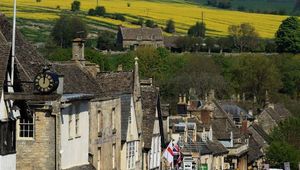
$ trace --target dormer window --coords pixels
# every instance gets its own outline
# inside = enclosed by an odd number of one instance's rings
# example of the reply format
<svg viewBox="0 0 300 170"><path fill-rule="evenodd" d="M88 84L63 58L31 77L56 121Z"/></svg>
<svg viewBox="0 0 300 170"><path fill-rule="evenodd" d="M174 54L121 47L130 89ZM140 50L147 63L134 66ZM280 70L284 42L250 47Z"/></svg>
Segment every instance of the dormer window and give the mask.
<svg viewBox="0 0 300 170"><path fill-rule="evenodd" d="M140 35L138 35L137 38L137 40L142 40L142 36Z"/></svg>

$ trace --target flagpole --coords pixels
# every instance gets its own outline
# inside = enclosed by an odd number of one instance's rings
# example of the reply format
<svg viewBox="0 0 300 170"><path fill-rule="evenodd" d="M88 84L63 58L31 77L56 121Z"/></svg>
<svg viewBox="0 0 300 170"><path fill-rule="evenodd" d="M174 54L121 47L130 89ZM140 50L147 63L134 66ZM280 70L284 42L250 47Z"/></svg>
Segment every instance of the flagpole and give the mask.
<svg viewBox="0 0 300 170"><path fill-rule="evenodd" d="M16 29L16 8L17 4L16 0L14 0L13 18L13 26L12 41L12 53L11 68L11 84L13 87L14 83L14 70L15 54L15 45Z"/></svg>

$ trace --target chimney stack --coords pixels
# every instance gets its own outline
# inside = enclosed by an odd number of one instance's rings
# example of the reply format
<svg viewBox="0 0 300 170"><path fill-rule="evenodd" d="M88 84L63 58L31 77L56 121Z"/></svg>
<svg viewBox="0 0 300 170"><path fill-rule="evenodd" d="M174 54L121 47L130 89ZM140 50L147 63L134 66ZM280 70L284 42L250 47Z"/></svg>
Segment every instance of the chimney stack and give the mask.
<svg viewBox="0 0 300 170"><path fill-rule="evenodd" d="M84 50L84 48L85 44L84 46L85 41L84 40L80 38L77 38L73 40L72 43L72 60L75 61L85 61Z"/></svg>
<svg viewBox="0 0 300 170"><path fill-rule="evenodd" d="M57 90L56 89L57 94L61 94L61 96L64 92L63 88L64 90L64 77L65 76L61 75L59 77L59 84Z"/></svg>
<svg viewBox="0 0 300 170"><path fill-rule="evenodd" d="M118 66L117 71L120 72L124 71L123 70L123 65L121 64L119 65Z"/></svg>

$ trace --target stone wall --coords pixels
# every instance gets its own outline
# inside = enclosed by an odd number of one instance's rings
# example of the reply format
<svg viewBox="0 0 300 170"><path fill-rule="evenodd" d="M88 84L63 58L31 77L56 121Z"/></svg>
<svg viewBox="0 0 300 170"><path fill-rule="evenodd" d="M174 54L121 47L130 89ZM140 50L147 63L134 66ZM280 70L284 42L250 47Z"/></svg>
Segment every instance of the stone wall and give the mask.
<svg viewBox="0 0 300 170"><path fill-rule="evenodd" d="M121 162L121 125L121 103L119 98L115 99L111 99L95 100L90 103L90 137L89 146L90 160L93 165L97 169L101 168L101 170L112 170L113 154L113 145L115 145L115 170L119 170ZM102 120L99 125L99 114L102 114ZM112 113L114 109L115 118L112 119ZM113 120L115 124L115 128L112 127L112 122ZM99 132L99 126L102 127Z"/></svg>
<svg viewBox="0 0 300 170"><path fill-rule="evenodd" d="M35 135L33 139L23 140L17 138L16 144L17 158L16 157L17 163L17 170L55 170L55 143L56 145L55 138L55 117L49 115L44 112L35 112Z"/></svg>

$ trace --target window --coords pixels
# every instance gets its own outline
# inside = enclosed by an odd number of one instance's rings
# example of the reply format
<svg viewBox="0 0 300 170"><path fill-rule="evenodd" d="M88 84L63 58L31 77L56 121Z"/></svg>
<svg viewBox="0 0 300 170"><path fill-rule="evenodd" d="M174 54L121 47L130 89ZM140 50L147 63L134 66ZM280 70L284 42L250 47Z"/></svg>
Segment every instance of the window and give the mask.
<svg viewBox="0 0 300 170"><path fill-rule="evenodd" d="M100 170L101 168L101 148L98 148L98 157L97 162L98 166L97 164L98 168L96 169Z"/></svg>
<svg viewBox="0 0 300 170"><path fill-rule="evenodd" d="M112 129L115 129L115 120L116 122L115 117L115 108L113 108L112 111L112 116L111 114L112 121L111 119L112 125Z"/></svg>
<svg viewBox="0 0 300 170"><path fill-rule="evenodd" d="M101 110L98 110L98 124L97 122L98 128L98 132L101 132L102 128L102 114Z"/></svg>
<svg viewBox="0 0 300 170"><path fill-rule="evenodd" d="M116 152L115 154L116 150L116 144L113 144L112 147L112 167L113 169L116 168L116 158L115 160Z"/></svg>
<svg viewBox="0 0 300 170"><path fill-rule="evenodd" d="M80 117L79 113L76 113L75 116L75 135L78 136L79 136L79 131Z"/></svg>
<svg viewBox="0 0 300 170"><path fill-rule="evenodd" d="M68 128L69 138L70 140L73 136L72 135L72 126L73 122L72 124L73 119L72 121L73 117L71 113L70 113L68 117L69 117L68 124Z"/></svg>
<svg viewBox="0 0 300 170"><path fill-rule="evenodd" d="M131 142L128 142L127 145L126 159L127 161L127 169L131 169L135 168L135 141Z"/></svg>
<svg viewBox="0 0 300 170"><path fill-rule="evenodd" d="M19 121L19 138L27 139L31 139L34 138L34 119L33 117L29 117L27 118L21 118Z"/></svg>

